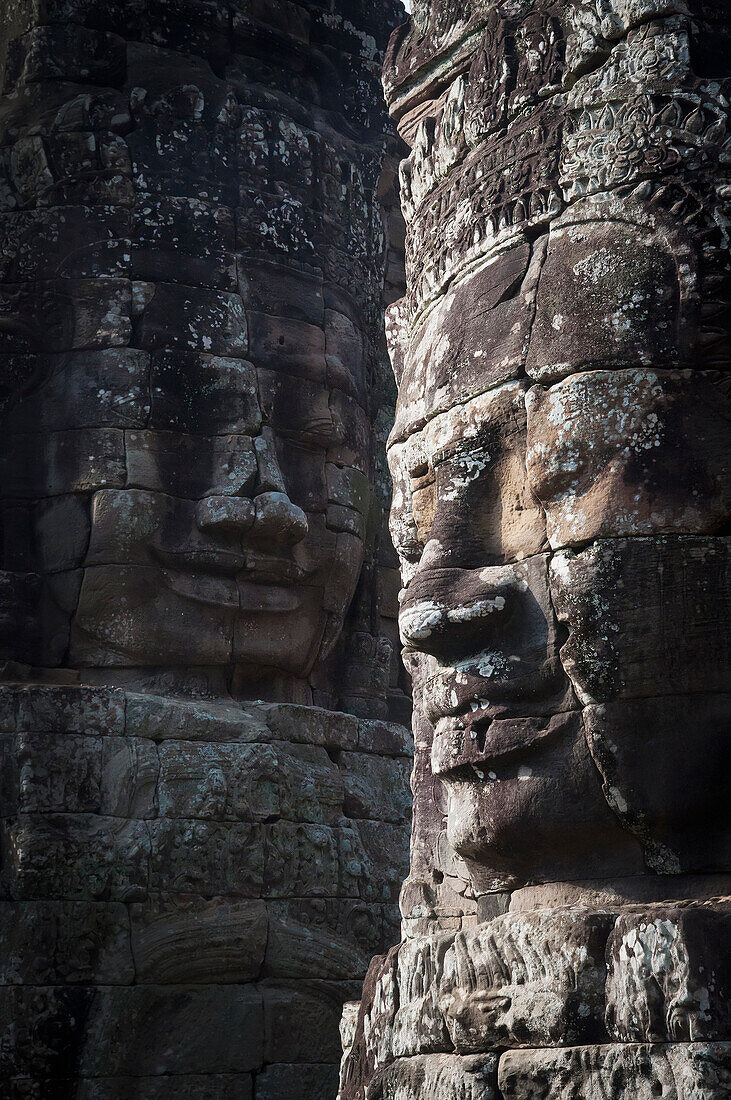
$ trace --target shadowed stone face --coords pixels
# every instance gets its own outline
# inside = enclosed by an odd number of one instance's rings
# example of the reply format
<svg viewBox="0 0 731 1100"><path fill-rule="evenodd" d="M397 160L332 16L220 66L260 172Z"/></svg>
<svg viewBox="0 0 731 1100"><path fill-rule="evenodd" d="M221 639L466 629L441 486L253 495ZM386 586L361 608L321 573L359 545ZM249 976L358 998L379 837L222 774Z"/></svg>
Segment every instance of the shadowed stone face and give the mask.
<svg viewBox="0 0 731 1100"><path fill-rule="evenodd" d="M142 41L105 43L121 51L112 89L56 107L51 88L40 138L28 135L23 94L5 104L4 131L0 332L5 431L10 443L2 463L3 588L13 638L4 655L40 666L236 670L246 694L266 675L306 678L339 637L361 573L374 474L378 323L386 246L376 196L387 144L383 116L368 102L326 104L295 107L268 69L246 59L247 28L222 69ZM6 84L22 88L29 63L22 41L11 50Z"/></svg>
<svg viewBox="0 0 731 1100"><path fill-rule="evenodd" d="M344 436L344 424L334 422L325 385L292 378L274 369L257 371L249 362L222 357L166 354L151 378L152 412L146 428L125 433L129 489L99 489L92 498L90 538L78 608L72 625L71 660L81 664L243 664L254 668L272 666L300 676L308 671L327 639L336 637L360 571L367 497L368 434L363 430L350 478L363 480L353 513L356 533L343 537L327 528L328 485L344 473L329 460ZM325 595L326 581L337 569L338 581ZM343 538L351 553L343 555Z"/></svg>

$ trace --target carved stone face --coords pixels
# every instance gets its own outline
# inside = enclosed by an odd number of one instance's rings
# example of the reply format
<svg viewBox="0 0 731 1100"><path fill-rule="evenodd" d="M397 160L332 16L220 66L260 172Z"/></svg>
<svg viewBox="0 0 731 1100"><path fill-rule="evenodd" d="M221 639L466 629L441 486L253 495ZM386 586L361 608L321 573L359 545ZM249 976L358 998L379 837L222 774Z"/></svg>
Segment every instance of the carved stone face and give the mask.
<svg viewBox="0 0 731 1100"><path fill-rule="evenodd" d="M77 666L239 666L246 673L268 668L297 676L305 674L339 632L361 568L368 493L371 430L362 407L361 333L348 315L323 306L322 282L288 273L269 268L265 283L272 300L297 298L301 318L249 313L250 331L242 330L261 367L243 357L184 350L143 352L119 348L42 357L45 376L14 406L6 422L24 462L14 464L16 483L8 489L36 500L23 502L34 537L37 568L52 578L56 599L71 616L68 662ZM301 316L319 310L324 328L316 328ZM179 323L196 328L195 302ZM328 379L325 363L325 340L329 340L333 367Z"/></svg>
<svg viewBox="0 0 731 1100"><path fill-rule="evenodd" d="M2 560L11 618L17 637L2 654L34 665L170 669L236 667L243 681L253 683L262 672L305 678L337 637L361 571L372 462L376 320L382 290L384 238L374 196L383 161L382 117L359 116L364 133L356 155L353 137L303 109L291 118L286 103L296 92L286 72L271 74L272 95L261 96L257 82L237 76L236 60L222 77L201 60L138 43L127 50L124 88L78 101L78 115L60 115L47 150L37 135L18 141L8 182L6 252L0 308L1 391L11 391L2 426L11 443L3 459L0 510L7 539ZM352 109L341 95L337 111Z"/></svg>
<svg viewBox="0 0 731 1100"><path fill-rule="evenodd" d="M727 188L718 186L729 138L724 100L699 74L726 70L715 54L704 55L692 22L657 4L599 5L567 3L491 5L479 15L447 2L430 4L409 31L393 39L385 81L390 110L411 150L400 171L406 224L407 295L391 312L388 327L400 397L388 454L395 485L391 529L402 561L401 635L414 680L417 749L411 875L403 896L403 916L451 921L471 912L468 896L535 882L720 870L729 858L722 785L729 578L728 399L722 373L729 364L728 290Z"/></svg>
<svg viewBox="0 0 731 1100"><path fill-rule="evenodd" d="M698 537L721 528L728 505L723 398L712 375L640 365L662 360L658 347L676 321L683 287L665 273L659 295L650 274L668 265L666 244L609 224L582 224L552 238L517 248L453 284L403 340L399 408L388 454L395 485L391 529L402 560L401 635L415 678L415 699L432 732L431 769L447 785L447 835L479 891L550 879L697 869L708 862L709 840L687 824L702 800L706 821L721 813L721 707L713 693L722 690L724 644L710 592L727 592L727 560L722 540ZM576 272L582 262L593 265L584 320L574 314L571 294L565 299L558 327L572 334L564 346L556 336L556 265ZM667 697L682 692L697 717L693 742L688 744ZM653 775L652 755L683 743L684 770ZM649 613L661 634L663 657L643 621ZM694 593L692 604L677 601L682 578Z"/></svg>

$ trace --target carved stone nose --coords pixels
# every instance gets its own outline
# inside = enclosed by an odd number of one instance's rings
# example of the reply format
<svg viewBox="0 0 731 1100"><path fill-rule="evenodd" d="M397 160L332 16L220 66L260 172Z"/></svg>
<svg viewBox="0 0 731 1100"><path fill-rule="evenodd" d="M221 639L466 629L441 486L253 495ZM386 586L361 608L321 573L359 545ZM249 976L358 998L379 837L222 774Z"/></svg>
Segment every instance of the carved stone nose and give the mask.
<svg viewBox="0 0 731 1100"><path fill-rule="evenodd" d="M254 501L255 511L254 525L251 534L256 540L271 542L277 545L291 546L301 541L308 532L308 523L306 515L299 507L292 503L288 496L281 492L266 492L257 496Z"/></svg>
<svg viewBox="0 0 731 1100"><path fill-rule="evenodd" d="M436 655L457 654L470 651L476 641L488 631L492 631L511 613L514 603L513 578L507 569L497 567L483 570L435 569L419 570L407 589L401 592L399 622L401 640L405 646Z"/></svg>

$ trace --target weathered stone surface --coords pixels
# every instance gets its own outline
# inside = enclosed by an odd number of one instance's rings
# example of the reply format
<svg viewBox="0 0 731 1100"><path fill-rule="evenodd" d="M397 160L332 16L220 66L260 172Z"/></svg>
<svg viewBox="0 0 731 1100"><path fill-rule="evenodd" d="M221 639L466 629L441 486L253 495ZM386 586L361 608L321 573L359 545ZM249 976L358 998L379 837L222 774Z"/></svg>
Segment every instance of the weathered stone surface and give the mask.
<svg viewBox="0 0 731 1100"><path fill-rule="evenodd" d="M340 1057L338 1023L344 1001L351 999L358 991L359 983L310 980L282 983L272 980L261 983L259 987L263 999L264 1011L265 1042L264 1056L268 1063L276 1057L291 1063L325 1063L337 1067ZM307 1026L292 1027L287 1023L293 1016Z"/></svg>
<svg viewBox="0 0 731 1100"><path fill-rule="evenodd" d="M618 1042L673 1042L728 1038L731 1025L729 1010L729 984L731 980L727 949L730 910L728 901L673 906L666 905L620 914L608 942L607 1027L612 1039Z"/></svg>
<svg viewBox="0 0 731 1100"><path fill-rule="evenodd" d="M264 1100L277 1100L284 1096L305 1096L310 1100L330 1100L337 1090L337 1068L331 1065L304 1065L275 1064L267 1066L261 1074L257 1075L257 1093Z"/></svg>
<svg viewBox="0 0 731 1100"><path fill-rule="evenodd" d="M696 1097L700 1100L711 1100L729 1094L729 1043L636 1044L574 1047L563 1050L539 1050L507 1051L500 1059L498 1082L502 1095L529 1100L569 1100L580 1083L581 1095L589 1100L602 1100L607 1094L618 1100L655 1098L664 1087L679 1096Z"/></svg>
<svg viewBox="0 0 731 1100"><path fill-rule="evenodd" d="M730 511L725 454L729 429L723 411L725 396L720 386L695 372L676 373L638 369L630 371L599 371L571 376L547 391L535 386L528 394L528 474L532 489L546 509L548 538L554 549L596 539L626 536L674 534L710 534L722 527Z"/></svg>
<svg viewBox="0 0 731 1100"><path fill-rule="evenodd" d="M729 251L718 217L727 200L729 62L718 37L723 5L636 0L499 4L414 0L411 20L392 34L383 78L389 108L409 148L400 168L400 201L405 220L406 291L388 310L385 327L398 391L396 423L386 446L394 487L390 526L400 561L399 628L414 699L413 823L409 873L401 893L402 943L370 969L354 1033L345 1033L340 1098L489 1095L532 1098L713 1097L729 1093L723 926L731 855L724 792L729 677L727 552L728 484ZM475 1091L457 1054L481 1057L501 1051L498 1079Z"/></svg>
<svg viewBox="0 0 731 1100"><path fill-rule="evenodd" d="M131 947L137 981L147 984L233 983L238 984L257 979L261 971L267 945L268 921L266 905L258 900L237 901L226 898L208 899L181 894L156 896L130 907Z"/></svg>
<svg viewBox="0 0 731 1100"><path fill-rule="evenodd" d="M590 752L602 779L604 796L620 823L639 840L646 868L660 874L710 870L725 871L728 867L728 838L724 823L727 815L727 797L723 779L726 754L725 740L728 727L728 695L698 693L692 699L692 739L688 738L686 698L680 695L615 701L584 708L584 724ZM658 759L685 757L684 769L657 768ZM703 805L703 816L698 814L699 799Z"/></svg>
<svg viewBox="0 0 731 1100"><path fill-rule="evenodd" d="M569 550L557 553L551 561L551 586L557 616L569 627L570 635L561 652L561 659L582 704L603 703L618 698L726 690L729 661L728 619L718 611L728 600L728 539L663 536L655 539L601 540L578 552ZM684 591L693 591L692 603L683 598ZM656 624L652 632L645 629L647 622ZM637 601L636 592L643 592L642 604Z"/></svg>
<svg viewBox="0 0 731 1100"><path fill-rule="evenodd" d="M410 761L385 759L372 754L358 753L342 753L339 758L339 764L342 771L345 793L344 805L346 814L350 817L387 821L398 823L409 819L410 813L410 798L408 792L408 782L410 770ZM394 791L394 776L400 778Z"/></svg>
<svg viewBox="0 0 731 1100"><path fill-rule="evenodd" d="M0 985L71 985L93 983L127 985L133 982L137 970L131 954L128 912L122 904L115 902L101 902L97 903L42 900L19 902L5 900L0 903Z"/></svg>
<svg viewBox="0 0 731 1100"><path fill-rule="evenodd" d="M264 853L265 842L261 830L251 823L208 821L196 819L156 820L150 827L149 885L151 890L209 897L222 893L230 897L256 898L260 896L265 872Z"/></svg>
<svg viewBox="0 0 731 1100"><path fill-rule="evenodd" d="M302 899L268 900L267 905L269 918L263 974L276 979L293 978L354 979L362 975L374 950L378 950L389 937L383 929L382 912L372 905L359 901L335 899L306 898Z"/></svg>
<svg viewBox="0 0 731 1100"><path fill-rule="evenodd" d="M6 824L3 846L7 857L3 871L3 884L10 897L30 899L107 900L132 901L144 898L147 891L151 848L148 828L144 822L90 814L40 814L20 816L14 824Z"/></svg>
<svg viewBox="0 0 731 1100"><path fill-rule="evenodd" d="M150 1077L100 1077L79 1080L77 1094L80 1100L165 1100L173 1094L180 1100L252 1100L252 1074L217 1074L195 1075L177 1073L173 1075L158 1075ZM50 1087L58 1087L58 1082L50 1082Z"/></svg>
<svg viewBox="0 0 731 1100"><path fill-rule="evenodd" d="M436 1054L402 1059L387 1068L377 1075L367 1095L374 1100L438 1100L495 1100L499 1095L496 1088L497 1059L495 1055L461 1058L454 1055Z"/></svg>
<svg viewBox="0 0 731 1100"><path fill-rule="evenodd" d="M247 986L210 984L203 986L140 986L127 989L99 989L93 999L86 1024L86 1040L81 1058L81 1075L123 1075L131 1070L140 1076L169 1072L173 1068L180 1073L190 1073L197 1069L205 1073L242 1073L257 1068L262 1059L264 1019L261 995ZM201 1021L210 1021L210 1026L201 1027Z"/></svg>
<svg viewBox="0 0 731 1100"><path fill-rule="evenodd" d="M461 1054L498 1048L528 1046L565 1046L603 1037L605 967L604 950L613 922L613 916L578 909L499 917L473 931L458 932L447 949L440 979L440 1003L454 1048Z"/></svg>

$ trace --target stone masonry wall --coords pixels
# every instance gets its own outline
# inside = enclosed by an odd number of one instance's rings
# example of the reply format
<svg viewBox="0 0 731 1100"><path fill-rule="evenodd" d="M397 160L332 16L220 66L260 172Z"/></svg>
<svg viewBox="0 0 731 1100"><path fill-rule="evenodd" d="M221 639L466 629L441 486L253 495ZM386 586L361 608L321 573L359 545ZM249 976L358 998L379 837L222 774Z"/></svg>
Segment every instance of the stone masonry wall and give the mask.
<svg viewBox="0 0 731 1100"><path fill-rule="evenodd" d="M400 6L360 0L9 0L0 6L0 566L0 820L0 1097L15 1100L326 1100L336 1092L341 1002L357 995L369 958L397 935L396 899L408 856L410 752L408 683L398 660L398 564L387 530L388 479L383 455L396 401L385 352L383 307L403 294L403 227L395 187L397 141L382 102L379 75L388 33L401 17Z"/></svg>
<svg viewBox="0 0 731 1100"><path fill-rule="evenodd" d="M25 686L0 689L2 776L2 869L0 880L0 1095L6 1097L145 1098L331 1098L336 1090L341 1002L357 994L368 959L398 934L398 878L404 875L408 839L410 746L403 726L293 705L190 702L110 689Z"/></svg>

